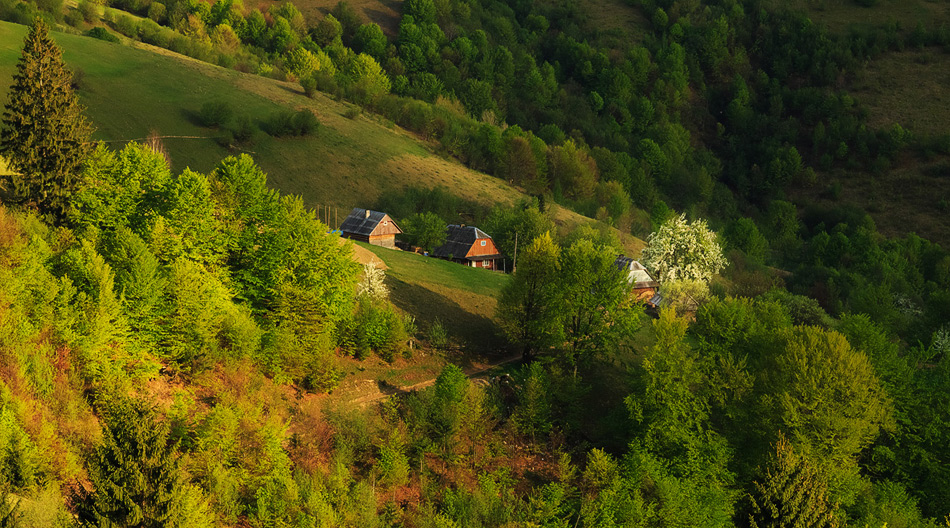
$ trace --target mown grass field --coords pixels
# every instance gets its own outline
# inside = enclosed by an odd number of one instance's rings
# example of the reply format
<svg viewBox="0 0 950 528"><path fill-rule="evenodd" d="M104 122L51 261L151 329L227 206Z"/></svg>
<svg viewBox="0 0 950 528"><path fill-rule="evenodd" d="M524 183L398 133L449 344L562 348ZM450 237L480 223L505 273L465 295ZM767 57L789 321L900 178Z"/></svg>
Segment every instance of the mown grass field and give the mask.
<svg viewBox="0 0 950 528"><path fill-rule="evenodd" d="M492 355L505 345L499 336L494 317L500 292L511 276L501 273L467 267L459 264L413 253L388 249L361 243L356 243L361 247L368 249L387 265L387 283L391 288L393 301L401 309L416 316L419 328L424 335L436 320L440 321L456 343L474 351Z"/></svg>

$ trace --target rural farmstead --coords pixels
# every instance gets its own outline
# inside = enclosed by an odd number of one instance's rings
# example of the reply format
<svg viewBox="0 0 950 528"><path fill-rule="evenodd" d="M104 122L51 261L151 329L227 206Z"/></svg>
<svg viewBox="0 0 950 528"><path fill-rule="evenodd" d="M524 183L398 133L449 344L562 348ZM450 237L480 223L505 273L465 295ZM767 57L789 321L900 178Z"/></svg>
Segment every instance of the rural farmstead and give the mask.
<svg viewBox="0 0 950 528"><path fill-rule="evenodd" d="M499 263L503 258L490 236L474 226L456 225L447 225L448 233L444 244L432 250L432 256L460 263L468 266L494 270L500 269Z"/></svg>
<svg viewBox="0 0 950 528"><path fill-rule="evenodd" d="M395 235L402 233L402 231L389 215L385 213L355 207L342 223L340 228L343 237L391 249L395 249Z"/></svg>

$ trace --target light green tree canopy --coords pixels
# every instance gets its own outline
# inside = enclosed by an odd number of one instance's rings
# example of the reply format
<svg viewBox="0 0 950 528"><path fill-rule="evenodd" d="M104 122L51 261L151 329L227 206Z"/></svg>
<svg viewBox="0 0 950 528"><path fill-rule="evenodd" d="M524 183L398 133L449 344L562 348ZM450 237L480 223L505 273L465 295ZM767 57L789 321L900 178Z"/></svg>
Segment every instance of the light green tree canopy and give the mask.
<svg viewBox="0 0 950 528"><path fill-rule="evenodd" d="M498 308L499 319L503 330L511 341L522 346L524 359L531 359L537 351L562 342L561 312L560 307L562 294L558 281L560 247L553 241L550 233L544 233L525 247L520 257L518 268L513 278L503 290Z"/></svg>

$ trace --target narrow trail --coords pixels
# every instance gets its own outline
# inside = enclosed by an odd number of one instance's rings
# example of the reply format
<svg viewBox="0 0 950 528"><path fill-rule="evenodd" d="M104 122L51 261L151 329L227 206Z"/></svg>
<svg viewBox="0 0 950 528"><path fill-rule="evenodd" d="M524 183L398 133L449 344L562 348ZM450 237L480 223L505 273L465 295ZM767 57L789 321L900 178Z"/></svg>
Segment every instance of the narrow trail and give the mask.
<svg viewBox="0 0 950 528"><path fill-rule="evenodd" d="M390 385L380 389L380 393L363 396L349 401L349 404L361 407L365 407L371 404L393 395L400 394L404 394L432 386L435 382L437 378L434 377L405 387L398 387ZM500 366L523 359L520 353L500 359L481 368L471 370L465 373L468 378L477 382L481 381L486 384L485 374L491 370Z"/></svg>

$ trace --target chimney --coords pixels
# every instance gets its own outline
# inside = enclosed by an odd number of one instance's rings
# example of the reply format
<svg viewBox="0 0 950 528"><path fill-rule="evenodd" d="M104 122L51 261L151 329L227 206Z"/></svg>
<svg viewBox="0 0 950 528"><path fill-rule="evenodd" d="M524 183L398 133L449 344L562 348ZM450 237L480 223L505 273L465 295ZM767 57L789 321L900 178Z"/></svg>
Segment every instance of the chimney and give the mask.
<svg viewBox="0 0 950 528"><path fill-rule="evenodd" d="M369 219L371 212L372 211L368 210L369 209L365 210L365 218L368 219Z"/></svg>

